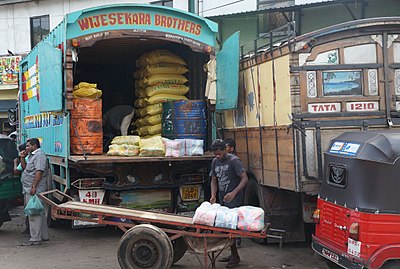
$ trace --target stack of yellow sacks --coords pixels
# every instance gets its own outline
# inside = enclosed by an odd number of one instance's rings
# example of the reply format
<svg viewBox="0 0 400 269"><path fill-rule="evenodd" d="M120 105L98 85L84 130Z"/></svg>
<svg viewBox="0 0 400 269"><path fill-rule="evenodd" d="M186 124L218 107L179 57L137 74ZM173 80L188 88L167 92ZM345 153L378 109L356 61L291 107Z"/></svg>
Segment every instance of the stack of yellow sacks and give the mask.
<svg viewBox="0 0 400 269"><path fill-rule="evenodd" d="M140 137L138 136L116 136L112 141L110 147L109 145L109 150L106 155L113 156L122 156L129 157L138 156L139 154L139 149Z"/></svg>
<svg viewBox="0 0 400 269"><path fill-rule="evenodd" d="M97 88L97 84L93 83L84 82L80 82L80 83L74 86L73 91L73 97L76 98L100 98L102 95L102 91L98 89Z"/></svg>
<svg viewBox="0 0 400 269"><path fill-rule="evenodd" d="M137 120L135 121L136 131L140 136L148 136L161 135L162 124L161 126L162 104L163 102L188 99L184 96L190 89L185 85L188 81L184 74L188 72L185 62L181 57L167 50L156 50L145 54L138 59L136 63L140 69L133 74L136 80L135 85L135 94L137 98L135 102Z"/></svg>

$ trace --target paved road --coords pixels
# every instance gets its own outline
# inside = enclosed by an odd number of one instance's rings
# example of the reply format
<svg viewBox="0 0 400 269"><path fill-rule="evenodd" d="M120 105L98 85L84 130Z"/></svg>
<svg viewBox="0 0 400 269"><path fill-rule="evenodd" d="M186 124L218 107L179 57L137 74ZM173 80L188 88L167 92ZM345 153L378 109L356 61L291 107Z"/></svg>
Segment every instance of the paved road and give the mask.
<svg viewBox="0 0 400 269"><path fill-rule="evenodd" d="M18 244L28 239L19 233L23 230L24 217L21 208L12 210L13 221L5 223L0 229L0 267L10 269L62 269L66 268L81 269L90 269L94 268L105 269L119 268L116 253L116 247L123 232L112 227L73 229L66 223L50 229L50 241L34 247L19 247ZM276 269L280 268L297 269L327 269L324 261L313 253L307 243L285 244L281 251L277 245L259 245L245 238L239 251L242 259L241 265L236 268L259 268ZM184 269L201 268L194 254L187 252L184 256L172 269ZM216 268L220 269L225 268L224 264L219 263Z"/></svg>

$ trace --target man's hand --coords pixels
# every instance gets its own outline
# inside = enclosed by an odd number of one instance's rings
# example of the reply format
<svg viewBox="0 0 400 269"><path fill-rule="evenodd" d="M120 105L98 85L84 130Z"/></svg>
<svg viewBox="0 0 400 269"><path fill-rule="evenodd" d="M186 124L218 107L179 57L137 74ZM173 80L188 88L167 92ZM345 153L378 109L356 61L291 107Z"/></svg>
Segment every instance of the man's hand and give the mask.
<svg viewBox="0 0 400 269"><path fill-rule="evenodd" d="M210 203L212 204L216 203L216 196L212 196L210 199Z"/></svg>
<svg viewBox="0 0 400 269"><path fill-rule="evenodd" d="M230 202L235 198L236 194L233 190L232 192L227 193L224 197L223 201L226 202Z"/></svg>
<svg viewBox="0 0 400 269"><path fill-rule="evenodd" d="M32 195L36 194L36 187L34 186L32 186L30 190L30 195Z"/></svg>
<svg viewBox="0 0 400 269"><path fill-rule="evenodd" d="M18 158L16 158L12 161L14 161L14 166L17 167L19 163L19 162Z"/></svg>

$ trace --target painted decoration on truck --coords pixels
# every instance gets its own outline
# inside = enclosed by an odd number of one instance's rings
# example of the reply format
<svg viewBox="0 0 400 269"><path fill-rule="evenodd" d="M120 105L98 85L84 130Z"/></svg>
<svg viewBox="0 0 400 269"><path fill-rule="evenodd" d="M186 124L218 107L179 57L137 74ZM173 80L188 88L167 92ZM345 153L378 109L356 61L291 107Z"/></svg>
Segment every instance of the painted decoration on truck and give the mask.
<svg viewBox="0 0 400 269"><path fill-rule="evenodd" d="M344 155L349 156L355 156L360 146L360 144L348 142L335 141L332 145L329 151L329 153Z"/></svg>
<svg viewBox="0 0 400 269"><path fill-rule="evenodd" d="M300 67L304 62L307 65L332 65L339 64L339 61L338 50L330 50L332 51L328 51L320 53L319 53L315 59L311 61L307 61L308 57L312 54L306 54L299 56Z"/></svg>
<svg viewBox="0 0 400 269"><path fill-rule="evenodd" d="M372 101L368 102L350 102L346 103L346 111L352 112L369 111L378 111L379 109L379 105L378 101Z"/></svg>
<svg viewBox="0 0 400 269"><path fill-rule="evenodd" d="M7 85L13 85L18 86L19 61L20 62L22 57L18 56L12 56L10 57L0 57L0 75L1 73L0 82L0 86Z"/></svg>
<svg viewBox="0 0 400 269"><path fill-rule="evenodd" d="M306 73L307 79L307 95L309 98L313 98L317 97L316 79L316 72L314 71L309 71Z"/></svg>
<svg viewBox="0 0 400 269"><path fill-rule="evenodd" d="M323 86L323 95L326 96L355 95L362 95L362 80L361 71L330 71L328 72L322 72Z"/></svg>
<svg viewBox="0 0 400 269"><path fill-rule="evenodd" d="M26 71L22 73L22 99L24 102L27 101L32 98L36 96L39 101L39 85L38 64L38 58L36 58L36 63L33 65Z"/></svg>
<svg viewBox="0 0 400 269"><path fill-rule="evenodd" d="M393 43L394 57L394 63L400 63L400 42L395 42Z"/></svg>
<svg viewBox="0 0 400 269"><path fill-rule="evenodd" d="M368 72L368 87L369 95L378 95L378 73L377 69L369 69Z"/></svg>
<svg viewBox="0 0 400 269"><path fill-rule="evenodd" d="M352 46L344 48L344 64L366 64L371 63L369 64L377 63L377 59L376 46L375 44L364 44L360 45Z"/></svg>
<svg viewBox="0 0 400 269"><path fill-rule="evenodd" d="M122 5L108 6L92 8L68 14L67 39L82 37L95 39L102 38L108 38L103 35L97 38L95 34L103 32L110 36L112 31L129 30L132 35L146 36L147 35L158 36L167 39L172 39L177 42L188 43L192 45L202 47L206 44L214 47L216 44L215 37L218 27L216 23L190 13L173 9L149 5L131 5Z"/></svg>
<svg viewBox="0 0 400 269"><path fill-rule="evenodd" d="M308 112L311 113L329 113L340 112L341 110L341 104L339 103L310 103L312 104L308 104Z"/></svg>
<svg viewBox="0 0 400 269"><path fill-rule="evenodd" d="M400 69L396 69L395 72L394 78L395 88L395 93L396 95L400 95Z"/></svg>

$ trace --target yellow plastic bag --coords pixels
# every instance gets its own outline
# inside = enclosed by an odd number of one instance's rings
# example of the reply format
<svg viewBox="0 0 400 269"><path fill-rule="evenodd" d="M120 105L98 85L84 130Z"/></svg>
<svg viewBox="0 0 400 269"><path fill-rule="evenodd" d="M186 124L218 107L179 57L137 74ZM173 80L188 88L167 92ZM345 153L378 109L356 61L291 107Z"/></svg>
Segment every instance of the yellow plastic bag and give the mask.
<svg viewBox="0 0 400 269"><path fill-rule="evenodd" d="M95 88L89 87L82 87L84 88L80 88L74 91L73 92L73 97L76 98L100 98L102 95L102 91Z"/></svg>
<svg viewBox="0 0 400 269"><path fill-rule="evenodd" d="M107 153L107 155L112 156L138 156L139 154L139 147L138 145L118 144L113 144L109 146L109 150Z"/></svg>
<svg viewBox="0 0 400 269"><path fill-rule="evenodd" d="M156 136L146 139L141 139L139 144L140 146L140 151L139 156L145 157L160 156L165 156L165 146L162 140L161 136Z"/></svg>
<svg viewBox="0 0 400 269"><path fill-rule="evenodd" d="M150 105L140 109L136 110L136 114L140 117L144 117L147 115L154 115L162 113L162 103L157 103L159 104Z"/></svg>
<svg viewBox="0 0 400 269"><path fill-rule="evenodd" d="M176 74L156 74L148 77L144 77L143 79L139 80L139 86L141 87L145 87L158 84L183 84L187 82L188 80L185 76Z"/></svg>
<svg viewBox="0 0 400 269"><path fill-rule="evenodd" d="M138 136L128 135L130 136L117 136L112 140L111 144L116 144L120 145L124 144L131 145L139 145L140 137Z"/></svg>
<svg viewBox="0 0 400 269"><path fill-rule="evenodd" d="M185 61L179 56L167 50L161 49L159 49L143 55L137 60L137 66L143 66L155 64L160 63L174 63L184 65L186 65Z"/></svg>
<svg viewBox="0 0 400 269"><path fill-rule="evenodd" d="M80 84L75 85L73 89L74 91L79 89L82 88L97 88L97 84L93 83L83 82L78 83Z"/></svg>

